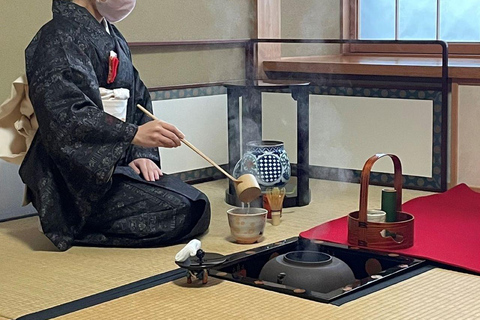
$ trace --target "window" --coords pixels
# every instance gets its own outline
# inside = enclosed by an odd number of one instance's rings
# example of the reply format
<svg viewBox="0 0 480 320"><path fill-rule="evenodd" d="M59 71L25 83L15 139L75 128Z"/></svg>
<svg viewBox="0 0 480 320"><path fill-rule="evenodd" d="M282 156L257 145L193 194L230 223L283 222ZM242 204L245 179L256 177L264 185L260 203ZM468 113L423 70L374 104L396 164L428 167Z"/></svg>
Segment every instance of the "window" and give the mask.
<svg viewBox="0 0 480 320"><path fill-rule="evenodd" d="M480 42L480 3L476 0L359 0L359 39L387 39L410 40L441 40L457 42Z"/></svg>
<svg viewBox="0 0 480 320"><path fill-rule="evenodd" d="M343 16L350 20L348 34L350 38L368 40L443 40L449 42L450 53L474 54L480 54L480 1L476 0L346 0L344 7L350 12ZM365 48L361 45L351 47L351 52L365 52ZM380 52L387 52L381 48Z"/></svg>

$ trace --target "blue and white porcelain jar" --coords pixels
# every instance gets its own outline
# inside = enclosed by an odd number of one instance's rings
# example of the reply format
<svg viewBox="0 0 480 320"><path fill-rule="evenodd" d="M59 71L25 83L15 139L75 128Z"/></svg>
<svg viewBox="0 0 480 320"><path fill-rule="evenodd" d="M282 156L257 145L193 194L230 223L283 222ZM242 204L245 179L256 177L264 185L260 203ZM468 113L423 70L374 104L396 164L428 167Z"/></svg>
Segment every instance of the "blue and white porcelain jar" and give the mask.
<svg viewBox="0 0 480 320"><path fill-rule="evenodd" d="M263 140L261 141L252 141L247 143L247 149L242 158L236 165L233 172L234 177L238 177L244 174L253 174L256 178L260 186L264 189L268 187L281 187L285 185L290 178L291 174L290 162L284 147L284 143L280 141Z"/></svg>

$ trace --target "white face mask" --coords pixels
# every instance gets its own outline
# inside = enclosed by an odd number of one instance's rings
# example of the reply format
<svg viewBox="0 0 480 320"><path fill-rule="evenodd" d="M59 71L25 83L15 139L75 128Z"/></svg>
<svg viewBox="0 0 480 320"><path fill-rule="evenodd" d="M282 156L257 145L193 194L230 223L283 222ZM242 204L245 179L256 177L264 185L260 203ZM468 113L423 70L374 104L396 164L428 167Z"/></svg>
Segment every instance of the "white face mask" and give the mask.
<svg viewBox="0 0 480 320"><path fill-rule="evenodd" d="M99 13L108 21L112 23L118 22L122 20L128 16L133 10L136 4L136 0L96 0L96 6Z"/></svg>

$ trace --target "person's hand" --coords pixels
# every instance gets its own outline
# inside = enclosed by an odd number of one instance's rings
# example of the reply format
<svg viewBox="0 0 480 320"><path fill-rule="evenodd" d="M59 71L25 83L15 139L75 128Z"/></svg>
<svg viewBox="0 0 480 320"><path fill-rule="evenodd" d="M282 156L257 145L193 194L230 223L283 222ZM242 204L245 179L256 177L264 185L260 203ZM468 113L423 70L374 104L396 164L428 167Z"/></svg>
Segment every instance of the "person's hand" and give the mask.
<svg viewBox="0 0 480 320"><path fill-rule="evenodd" d="M161 170L152 160L144 158L138 158L129 163L129 166L138 174L142 174L145 180L150 181L155 181L160 179L160 178L163 174Z"/></svg>
<svg viewBox="0 0 480 320"><path fill-rule="evenodd" d="M133 144L144 147L161 147L170 148L177 147L181 145L181 141L184 137L183 133L175 127L175 126L160 120L154 120L146 123L138 127L137 132L132 142Z"/></svg>

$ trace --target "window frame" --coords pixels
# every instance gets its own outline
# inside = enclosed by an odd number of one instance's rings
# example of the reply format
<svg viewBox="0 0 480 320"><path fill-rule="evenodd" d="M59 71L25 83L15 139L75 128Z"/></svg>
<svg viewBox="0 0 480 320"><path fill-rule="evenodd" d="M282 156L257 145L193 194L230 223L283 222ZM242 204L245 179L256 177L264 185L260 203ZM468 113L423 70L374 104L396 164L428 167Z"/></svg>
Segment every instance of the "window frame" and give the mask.
<svg viewBox="0 0 480 320"><path fill-rule="evenodd" d="M385 45L381 44L377 45L355 44L350 44L348 45L344 45L342 51L343 54L360 54L385 55L412 54L440 54L442 49L437 46L413 45ZM345 39L358 39L359 29L358 22L359 0L342 0L342 37ZM480 42L448 42L449 55L457 57L465 57L480 56Z"/></svg>

